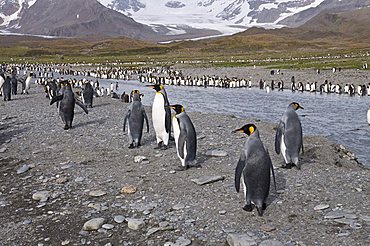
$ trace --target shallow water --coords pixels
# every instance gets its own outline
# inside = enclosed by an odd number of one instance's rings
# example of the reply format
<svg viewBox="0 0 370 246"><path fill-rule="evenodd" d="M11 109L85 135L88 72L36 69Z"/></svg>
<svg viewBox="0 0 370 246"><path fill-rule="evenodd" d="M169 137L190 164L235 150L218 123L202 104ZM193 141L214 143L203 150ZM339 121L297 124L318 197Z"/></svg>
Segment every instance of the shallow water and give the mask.
<svg viewBox="0 0 370 246"><path fill-rule="evenodd" d="M249 89L245 88L237 89L209 88L173 86L165 86L171 104L182 104L188 112L195 111L215 113L224 113L264 120L270 122L278 123L288 104L293 101L300 103L306 109L297 111L301 119L303 130L303 134L310 134L326 136L335 141L346 146L356 154L361 163L370 166L370 128L367 123L367 111L370 105L370 97L350 97L346 95L325 95L295 92L294 94L289 89L282 92L275 90L269 93L259 89ZM118 93L129 92L133 89L138 89L145 95L142 100L143 104L149 106L151 105L155 94L153 89L148 88L143 84L136 81L119 81L119 88ZM114 80L99 80L101 85L107 88L111 81L117 82Z"/></svg>

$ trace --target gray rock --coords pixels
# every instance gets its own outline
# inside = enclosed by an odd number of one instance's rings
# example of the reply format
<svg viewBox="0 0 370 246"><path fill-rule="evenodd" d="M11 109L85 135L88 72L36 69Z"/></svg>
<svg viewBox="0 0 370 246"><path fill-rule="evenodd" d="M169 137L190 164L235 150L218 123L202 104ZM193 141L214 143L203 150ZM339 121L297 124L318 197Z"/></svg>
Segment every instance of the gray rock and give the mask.
<svg viewBox="0 0 370 246"><path fill-rule="evenodd" d="M32 199L35 200L42 202L42 203L47 201L49 199L50 193L47 191L40 191L38 192L37 192L32 195Z"/></svg>
<svg viewBox="0 0 370 246"><path fill-rule="evenodd" d="M339 224L349 225L354 222L352 221L354 220L343 218L339 218L341 219L336 219L333 221Z"/></svg>
<svg viewBox="0 0 370 246"><path fill-rule="evenodd" d="M316 211L327 209L331 206L326 204L325 204L321 204L314 207L315 212Z"/></svg>
<svg viewBox="0 0 370 246"><path fill-rule="evenodd" d="M326 214L324 218L327 219L337 219L345 217L345 215L344 211L340 210L336 210L332 211Z"/></svg>
<svg viewBox="0 0 370 246"><path fill-rule="evenodd" d="M216 182L219 181L221 181L225 179L225 177L223 176L204 176L199 178L193 179L191 181L199 185L203 185Z"/></svg>
<svg viewBox="0 0 370 246"><path fill-rule="evenodd" d="M279 242L281 241L273 240L264 240L266 241L262 241L259 245L260 246L283 246L283 243Z"/></svg>
<svg viewBox="0 0 370 246"><path fill-rule="evenodd" d="M185 208L185 205L183 204L177 204L173 206L172 209L175 210L180 210Z"/></svg>
<svg viewBox="0 0 370 246"><path fill-rule="evenodd" d="M225 157L229 154L225 151L221 150L210 150L206 152L207 157L208 156L215 157Z"/></svg>
<svg viewBox="0 0 370 246"><path fill-rule="evenodd" d="M82 182L86 179L83 177L77 177L75 180L75 182L79 182L77 183Z"/></svg>
<svg viewBox="0 0 370 246"><path fill-rule="evenodd" d="M220 211L219 212L220 215L224 215L228 212L226 210L222 210Z"/></svg>
<svg viewBox="0 0 370 246"><path fill-rule="evenodd" d="M70 242L69 240L64 240L66 241L62 241L61 245L62 243L62 246L68 245Z"/></svg>
<svg viewBox="0 0 370 246"><path fill-rule="evenodd" d="M350 226L352 229L356 229L357 230L362 228L362 225L360 223L353 221L350 222Z"/></svg>
<svg viewBox="0 0 370 246"><path fill-rule="evenodd" d="M102 228L108 230L112 230L114 227L114 225L110 224L104 224L103 223Z"/></svg>
<svg viewBox="0 0 370 246"><path fill-rule="evenodd" d="M125 217L121 215L116 215L118 216L114 216L114 221L119 224L123 223L126 219L125 218Z"/></svg>
<svg viewBox="0 0 370 246"><path fill-rule="evenodd" d="M103 196L107 194L107 192L101 190L97 190L95 191L91 191L89 192L89 196L95 197L99 197Z"/></svg>
<svg viewBox="0 0 370 246"><path fill-rule="evenodd" d="M5 147L1 148L0 149L0 153L2 153L6 152L7 148Z"/></svg>
<svg viewBox="0 0 370 246"><path fill-rule="evenodd" d="M192 241L183 237L179 237L176 241L174 245L175 246L187 246L191 244L192 242Z"/></svg>
<svg viewBox="0 0 370 246"><path fill-rule="evenodd" d="M250 246L257 245L256 241L251 237L247 234L229 234L227 237L227 243L231 246Z"/></svg>
<svg viewBox="0 0 370 246"><path fill-rule="evenodd" d="M161 231L161 228L157 227L149 229L147 233L146 234L147 238L148 237L153 234L159 231Z"/></svg>
<svg viewBox="0 0 370 246"><path fill-rule="evenodd" d="M28 219L27 219L23 221L22 224L27 225L31 224L32 222L32 220Z"/></svg>
<svg viewBox="0 0 370 246"><path fill-rule="evenodd" d="M26 172L30 169L30 166L26 164L25 164L17 170L17 174L22 174Z"/></svg>
<svg viewBox="0 0 370 246"><path fill-rule="evenodd" d="M138 230L143 227L145 223L144 219L136 219L130 218L128 219L127 220L128 224L128 228L132 229L133 230Z"/></svg>
<svg viewBox="0 0 370 246"><path fill-rule="evenodd" d="M144 161L148 161L147 157L143 156L135 156L134 159L135 164L136 163L140 163Z"/></svg>
<svg viewBox="0 0 370 246"><path fill-rule="evenodd" d="M105 220L104 218L96 218L92 219L86 222L85 223L83 226L83 230L88 231L95 231L97 230L104 224Z"/></svg>

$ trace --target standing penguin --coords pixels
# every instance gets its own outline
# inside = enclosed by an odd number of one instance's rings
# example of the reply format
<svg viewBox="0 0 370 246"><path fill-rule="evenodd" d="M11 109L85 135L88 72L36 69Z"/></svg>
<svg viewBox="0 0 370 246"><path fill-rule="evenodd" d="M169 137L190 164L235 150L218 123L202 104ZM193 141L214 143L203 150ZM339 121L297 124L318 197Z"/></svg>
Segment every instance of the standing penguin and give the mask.
<svg viewBox="0 0 370 246"><path fill-rule="evenodd" d="M66 130L72 127L72 122L74 117L74 113L75 103L79 106L84 110L87 115L88 113L87 108L79 101L75 99L75 96L72 90L71 85L68 81L64 81L64 86L61 91L62 91L62 94L55 97L51 100L50 105L58 101L60 101L59 108L59 114L62 120L65 125L63 130Z"/></svg>
<svg viewBox="0 0 370 246"><path fill-rule="evenodd" d="M5 81L5 77L4 73L0 73L0 96L2 96L3 86L3 85Z"/></svg>
<svg viewBox="0 0 370 246"><path fill-rule="evenodd" d="M131 93L133 97L133 100L126 115L124 120L123 131L125 131L126 126L126 122L128 122L128 134L130 143L129 148L136 148L140 146L141 146L141 142L142 134L144 123L144 119L145 119L147 127L147 131L149 134L149 126L148 119L146 114L145 109L141 102L141 95L139 91L134 89Z"/></svg>
<svg viewBox="0 0 370 246"><path fill-rule="evenodd" d="M33 74L34 73L30 73L27 77L25 81L25 84L24 89L22 93L23 94L29 94L28 90L30 89L31 82Z"/></svg>
<svg viewBox="0 0 370 246"><path fill-rule="evenodd" d="M10 101L11 99L11 80L10 76L6 76L6 77L3 84L3 93L4 101Z"/></svg>
<svg viewBox="0 0 370 246"><path fill-rule="evenodd" d="M11 80L11 87L12 95L17 95L17 84L18 82L16 77L13 73Z"/></svg>
<svg viewBox="0 0 370 246"><path fill-rule="evenodd" d="M82 93L82 99L85 106L88 107L92 108L93 102L94 90L91 84L88 81L84 83Z"/></svg>
<svg viewBox="0 0 370 246"><path fill-rule="evenodd" d="M285 113L284 113L276 131L275 142L275 150L278 155L281 152L284 158L286 165L282 167L290 169L293 165L300 169L300 165L298 164L299 158L299 153L301 148L304 153L303 147L303 143L302 128L300 120L296 112L295 111L299 109L304 109L297 103L293 102L289 104L289 105Z"/></svg>
<svg viewBox="0 0 370 246"><path fill-rule="evenodd" d="M147 87L153 88L156 92L153 103L152 110L152 118L154 129L156 133L156 137L158 146L157 148L167 149L168 143L170 138L171 126L171 114L169 106L169 102L166 91L162 85L157 84L155 85L148 85Z"/></svg>
<svg viewBox="0 0 370 246"><path fill-rule="evenodd" d="M187 115L183 106L178 104L176 105L172 105L170 106L176 113L172 120L174 134L177 152L177 154L181 161L181 165L182 169L186 169L192 166L195 166L195 162L197 147L197 141L196 132L193 124L191 120L188 115Z"/></svg>
<svg viewBox="0 0 370 246"><path fill-rule="evenodd" d="M235 187L237 192L239 193L241 177L244 189L244 193L246 201L246 205L242 208L246 211L251 212L255 206L258 211L259 216L263 216L263 212L266 208L266 200L269 194L270 182L270 169L273 176L275 187L276 190L276 186L275 177L272 163L268 152L265 148L260 138L258 128L253 124L246 124L242 128L232 131L235 132L241 132L247 134L249 137L246 142L240 156L235 172Z"/></svg>

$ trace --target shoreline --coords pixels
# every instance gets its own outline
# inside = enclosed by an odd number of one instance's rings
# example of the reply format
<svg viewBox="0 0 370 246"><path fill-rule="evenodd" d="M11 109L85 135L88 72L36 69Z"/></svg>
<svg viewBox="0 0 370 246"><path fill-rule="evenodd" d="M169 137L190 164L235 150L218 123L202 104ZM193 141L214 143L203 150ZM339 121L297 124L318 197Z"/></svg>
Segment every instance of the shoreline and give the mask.
<svg viewBox="0 0 370 246"><path fill-rule="evenodd" d="M180 164L173 142L167 151L155 151L155 138L151 120L151 107L145 107L150 123L150 133L143 133L142 148L128 150L127 135L122 132L123 121L128 105L108 97L94 98L94 105L87 116L76 106L74 125L72 129L65 131L55 107L50 105L41 88L32 86L29 95L17 95L14 101L0 103L0 132L1 136L0 169L2 176L0 183L0 205L3 211L0 216L3 225L0 229L0 243L7 245L26 245L40 243L47 245L81 245L89 243L93 245L163 245L167 242L186 241L196 245L227 245L227 238L236 233L249 238L256 245L269 240L276 240L282 244L295 245L361 245L369 243L368 231L370 227L370 206L368 184L369 170L358 165L338 144L319 136L304 136L305 152L301 159L302 170L287 170L279 168L284 159L273 152L274 124L251 119L236 117L231 114L213 114L193 112L188 113L195 126L198 138L198 160L203 168L191 168L183 173L174 170ZM233 183L235 169L245 138L241 135L230 132L250 121L254 121L259 129L262 141L269 150L275 170L277 181L277 192L271 186L267 209L263 217L258 217L255 210L250 213L243 211L243 195L236 193ZM82 229L85 222L94 218L103 218L106 224L113 225L113 229L105 229L100 225L97 231L86 231ZM196 185L191 180L208 176L222 176L223 180L203 186ZM47 201L38 201L31 198L39 191L48 191ZM205 154L211 150L219 150L226 152L226 156L216 157ZM133 194L121 193L122 188L131 185L137 189ZM129 229L133 218L141 222L137 229ZM113 219L118 215L124 216L127 221L120 224ZM134 162L134 156L144 156L148 161ZM16 174L25 165L31 167L26 172ZM101 196L93 196L91 191L102 191ZM330 215L337 212L337 219Z"/></svg>

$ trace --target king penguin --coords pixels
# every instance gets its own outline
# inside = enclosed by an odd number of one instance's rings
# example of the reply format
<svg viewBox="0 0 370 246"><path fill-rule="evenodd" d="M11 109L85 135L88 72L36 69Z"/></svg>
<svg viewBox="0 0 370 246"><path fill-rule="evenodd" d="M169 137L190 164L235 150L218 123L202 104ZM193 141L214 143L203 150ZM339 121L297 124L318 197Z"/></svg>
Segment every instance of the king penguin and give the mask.
<svg viewBox="0 0 370 246"><path fill-rule="evenodd" d="M370 124L370 109L369 107L367 114L367 119L369 126Z"/></svg>
<svg viewBox="0 0 370 246"><path fill-rule="evenodd" d="M85 106L88 107L92 108L93 106L93 101L94 91L92 85L88 81L84 83L82 93L82 99Z"/></svg>
<svg viewBox="0 0 370 246"><path fill-rule="evenodd" d="M25 81L25 87L23 93L24 94L29 94L29 92L28 92L30 88L32 78L33 74L34 73L30 73L27 77Z"/></svg>
<svg viewBox="0 0 370 246"><path fill-rule="evenodd" d="M145 109L141 102L141 96L140 91L134 89L131 93L133 101L129 107L129 108L124 120L123 131L125 131L126 124L128 121L128 134L130 143L129 148L133 148L141 146L141 142L142 134L144 124L144 120L145 118L147 129L148 134L149 132L149 125L147 115L145 111Z"/></svg>
<svg viewBox="0 0 370 246"><path fill-rule="evenodd" d="M166 91L162 85L157 84L155 85L148 85L147 87L153 88L156 92L153 103L152 110L152 118L154 129L156 133L156 138L158 146L155 148L159 148L166 149L170 138L171 126L171 112L169 106L169 102Z"/></svg>
<svg viewBox="0 0 370 246"><path fill-rule="evenodd" d="M193 123L189 117L186 113L184 107L181 105L177 104L170 106L176 113L172 120L172 124L173 128L175 141L177 152L177 154L181 161L181 169L185 170L192 166L197 166L196 161L197 141L196 132Z"/></svg>
<svg viewBox="0 0 370 246"><path fill-rule="evenodd" d="M88 113L87 108L79 101L75 99L75 95L73 91L72 92L71 84L67 81L65 81L61 84L64 84L64 87L62 89L62 94L55 97L51 100L50 105L58 101L60 101L59 108L59 114L62 120L65 125L63 130L67 130L72 127L72 123L74 116L74 112L75 104L76 104L82 108L87 115Z"/></svg>
<svg viewBox="0 0 370 246"><path fill-rule="evenodd" d="M6 76L5 80L2 86L3 88L3 93L4 101L10 101L11 99L11 80L10 76Z"/></svg>
<svg viewBox="0 0 370 246"><path fill-rule="evenodd" d="M281 152L284 158L286 165L282 167L290 169L293 165L300 169L300 165L298 164L299 158L299 153L301 149L303 154L303 143L302 128L300 120L296 112L299 109L304 109L297 103L292 101L289 105L286 111L283 115L280 121L276 131L275 142L275 150L278 155Z"/></svg>
<svg viewBox="0 0 370 246"><path fill-rule="evenodd" d="M3 85L5 81L5 77L4 73L0 73L0 95L2 95Z"/></svg>
<svg viewBox="0 0 370 246"><path fill-rule="evenodd" d="M274 183L276 188L275 176L272 163L268 152L265 148L260 138L258 128L253 124L246 124L242 128L232 131L235 132L241 132L246 134L250 137L246 141L238 162L235 172L235 188L238 193L240 189L240 182L242 178L242 181L246 203L243 209L246 211L251 212L255 206L258 211L259 216L263 216L263 212L266 208L266 200L269 194L270 182L270 169L273 176Z"/></svg>

